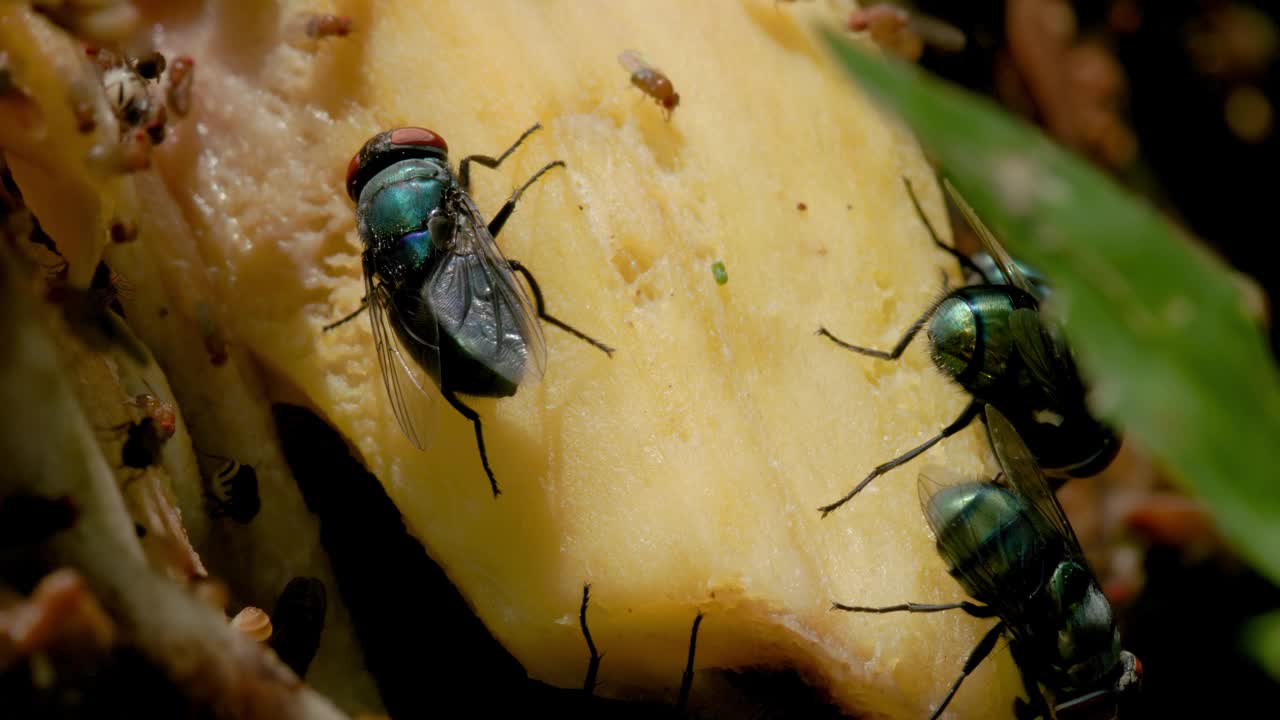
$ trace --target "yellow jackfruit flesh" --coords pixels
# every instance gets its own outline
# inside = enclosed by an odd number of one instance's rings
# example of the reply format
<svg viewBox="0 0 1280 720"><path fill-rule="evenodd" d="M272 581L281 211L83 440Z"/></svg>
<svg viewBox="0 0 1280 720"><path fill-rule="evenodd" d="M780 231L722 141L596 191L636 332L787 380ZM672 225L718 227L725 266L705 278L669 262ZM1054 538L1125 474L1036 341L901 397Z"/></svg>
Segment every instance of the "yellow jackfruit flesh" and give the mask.
<svg viewBox="0 0 1280 720"><path fill-rule="evenodd" d="M306 401L345 435L490 630L540 681L580 687L588 658L576 617L584 583L592 584L591 631L606 656L600 671L601 693L664 692L678 684L694 613L703 612L697 668L792 667L849 713L919 719L940 701L990 621L957 614L856 616L830 610L832 600L866 606L964 599L939 558L919 506L915 475L929 462L979 477L991 466L978 429L969 429L884 477L824 520L816 509L842 496L874 466L916 445L955 418L967 400L930 365L923 336L895 363L853 355L816 336L819 325L852 342L889 348L940 291L944 272L957 284L955 264L934 247L900 182L910 178L935 226L946 227L940 192L914 140L854 90L824 54L812 31L815 20L837 21L849 5L828 1L432 2L143 3L143 19L166 56L190 55L198 64L190 115L174 121L151 170L128 178L145 221L135 247L149 272L129 280L172 307L150 332L217 335L276 379L267 395ZM546 324L546 376L504 399L463 398L483 419L489 458L503 493L492 497L469 425L429 387L439 418L429 449L412 448L391 414L366 317L323 334L321 327L355 310L364 292L354 208L343 187L348 160L371 135L402 124L428 127L448 140L451 163L468 154L497 155L536 121L543 126L496 170L472 166L473 196L486 217L547 161L565 161L526 192L496 242L537 276L551 314L617 349L612 357ZM966 681L949 708L954 717L1007 717L1020 687L1008 652L998 652ZM616 57L632 48L669 77L681 99L671 116L632 84ZM313 39L304 32L308 12L340 12L353 21L349 36ZM198 375L214 396L225 368Z"/></svg>

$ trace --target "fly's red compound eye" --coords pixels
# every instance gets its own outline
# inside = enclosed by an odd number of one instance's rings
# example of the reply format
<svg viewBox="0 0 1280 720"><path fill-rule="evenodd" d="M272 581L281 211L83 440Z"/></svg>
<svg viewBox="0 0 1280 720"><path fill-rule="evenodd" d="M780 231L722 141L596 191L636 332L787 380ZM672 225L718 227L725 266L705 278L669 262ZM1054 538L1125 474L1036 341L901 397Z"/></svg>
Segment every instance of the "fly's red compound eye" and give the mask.
<svg viewBox="0 0 1280 720"><path fill-rule="evenodd" d="M400 161L415 158L431 158L443 162L447 157L447 144L442 137L430 130L413 126L397 128L380 133L369 140L351 160L347 168L346 185L349 196L357 201L364 185L380 171Z"/></svg>
<svg viewBox="0 0 1280 720"><path fill-rule="evenodd" d="M391 144L395 146L421 146L437 148L444 152L448 151L447 144L444 138L430 130L418 127L403 127L391 131L389 138Z"/></svg>
<svg viewBox="0 0 1280 720"><path fill-rule="evenodd" d="M348 165L346 173L345 186L349 188L351 187L356 174L359 170L361 166L361 158L362 152L358 152L357 154L353 155Z"/></svg>

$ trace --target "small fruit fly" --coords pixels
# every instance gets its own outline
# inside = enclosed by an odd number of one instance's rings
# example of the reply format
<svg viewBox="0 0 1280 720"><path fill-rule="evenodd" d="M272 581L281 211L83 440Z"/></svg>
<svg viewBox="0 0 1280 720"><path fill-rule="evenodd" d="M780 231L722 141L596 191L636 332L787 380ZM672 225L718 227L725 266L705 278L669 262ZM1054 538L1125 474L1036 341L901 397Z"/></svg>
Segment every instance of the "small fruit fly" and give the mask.
<svg viewBox="0 0 1280 720"><path fill-rule="evenodd" d="M332 14L311 14L306 20L305 31L308 37L315 39L327 37L346 37L352 30L352 22L350 17Z"/></svg>
<svg viewBox="0 0 1280 720"><path fill-rule="evenodd" d="M176 430L176 410L172 404L161 399L152 393L142 393L127 402L153 421L155 432L160 442L167 440L173 436Z"/></svg>
<svg viewBox="0 0 1280 720"><path fill-rule="evenodd" d="M669 78L663 73L646 62L636 50L626 50L618 56L619 63L630 73L631 83L654 99L664 111L664 117L669 120L673 111L679 105L680 97Z"/></svg>
<svg viewBox="0 0 1280 720"><path fill-rule="evenodd" d="M868 31L877 45L905 59L913 61L920 59L926 44L947 52L958 52L966 46L966 39L964 33L949 23L929 15L888 4L879 4L853 10L846 25L852 31Z"/></svg>
<svg viewBox="0 0 1280 720"><path fill-rule="evenodd" d="M168 70L168 83L166 91L166 101L169 108L177 117L185 117L190 110L191 96L195 65L191 57L184 55L174 59Z"/></svg>

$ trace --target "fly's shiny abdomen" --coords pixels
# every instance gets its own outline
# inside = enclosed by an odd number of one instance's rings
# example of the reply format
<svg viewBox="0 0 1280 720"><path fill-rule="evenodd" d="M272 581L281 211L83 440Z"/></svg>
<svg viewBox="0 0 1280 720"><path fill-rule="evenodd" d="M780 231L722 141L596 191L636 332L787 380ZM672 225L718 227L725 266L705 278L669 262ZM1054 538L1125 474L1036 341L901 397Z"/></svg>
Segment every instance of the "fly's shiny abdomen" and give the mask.
<svg viewBox="0 0 1280 720"><path fill-rule="evenodd" d="M1045 611L1056 616L1059 630L1052 640L1053 648L1045 648L1047 657L1056 657L1050 668L1057 676L1054 683L1066 691L1096 687L1120 665L1122 648L1112 609L1092 573L1079 563L1067 561L1059 564L1045 588L1047 600Z"/></svg>
<svg viewBox="0 0 1280 720"><path fill-rule="evenodd" d="M930 339L933 360L939 368L977 396L982 397L984 390L997 386L1005 379L1011 368L1010 363L1015 351L1009 323L1010 314L1020 306L1017 290L1006 286L974 286L956 290L940 303L930 318L927 330Z"/></svg>
<svg viewBox="0 0 1280 720"><path fill-rule="evenodd" d="M975 574L1006 577L1011 586L1003 588L1010 592L1029 591L1034 588L1014 588L1020 581L1040 582L1036 574L1023 572L1019 562L1037 562L1044 549L1043 538L1029 518L1024 504L1016 495L999 486L974 482L942 488L929 499L925 509L932 527L938 528L937 545L940 553L948 562L951 572L971 596L985 603L992 603L980 585L969 580Z"/></svg>
<svg viewBox="0 0 1280 720"><path fill-rule="evenodd" d="M1032 408L1029 417L1020 419L1018 423L1026 444L1031 447L1044 471L1058 477L1092 477L1106 468L1117 455L1121 446L1121 439L1111 427L1097 420L1083 408L1064 414L1060 408L1055 411Z"/></svg>
<svg viewBox="0 0 1280 720"><path fill-rule="evenodd" d="M408 272L423 269L435 247L427 226L441 206L449 180L448 171L433 159L409 159L389 166L370 179L361 192L358 216L361 237L378 262L379 268L394 267Z"/></svg>

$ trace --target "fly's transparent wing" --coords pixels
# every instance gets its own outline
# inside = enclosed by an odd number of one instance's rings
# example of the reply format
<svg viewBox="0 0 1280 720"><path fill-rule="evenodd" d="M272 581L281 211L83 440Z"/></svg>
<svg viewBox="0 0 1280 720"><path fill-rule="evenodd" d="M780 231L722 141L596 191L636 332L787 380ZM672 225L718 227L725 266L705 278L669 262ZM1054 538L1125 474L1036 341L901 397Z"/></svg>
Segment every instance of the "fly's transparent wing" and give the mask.
<svg viewBox="0 0 1280 720"><path fill-rule="evenodd" d="M931 45L947 52L958 52L964 49L967 43L967 39L964 32L951 23L936 17L922 13L917 10L910 13L908 22L910 29Z"/></svg>
<svg viewBox="0 0 1280 720"><path fill-rule="evenodd" d="M619 54L618 59L623 68L633 75L636 73L648 70L651 68L637 51L629 49Z"/></svg>
<svg viewBox="0 0 1280 720"><path fill-rule="evenodd" d="M449 334L468 355L514 385L541 378L545 370L546 358L545 343L536 311L526 292L516 280L508 262L502 255L471 200L464 193L456 193L449 202L455 221L452 243L428 281L426 293L441 331Z"/></svg>
<svg viewBox="0 0 1280 720"><path fill-rule="evenodd" d="M979 237L982 245L1008 280L1010 284L1030 294L1034 297L1038 297L1033 287L1014 262L1009 254L998 241L972 208L948 179L943 178L943 184L949 196L959 209Z"/></svg>
<svg viewBox="0 0 1280 720"><path fill-rule="evenodd" d="M921 506L935 536L938 536L939 528L934 525L936 521L930 510L932 500L938 493L946 489L964 484L970 480L952 469L936 464L930 463L924 465L919 472L917 480L917 491Z"/></svg>
<svg viewBox="0 0 1280 720"><path fill-rule="evenodd" d="M1085 391L1077 369L1068 349L1045 328L1043 318L1037 310L1022 308L1011 313L1010 328L1015 345L1029 370L1039 385L1046 390L1059 408L1068 408L1082 402Z"/></svg>
<svg viewBox="0 0 1280 720"><path fill-rule="evenodd" d="M1083 558L1083 553L1072 528L1032 454L1005 416L989 404L986 409L987 424L994 450L1014 492L1020 496L1034 520L1047 531L1061 537L1067 557Z"/></svg>
<svg viewBox="0 0 1280 720"><path fill-rule="evenodd" d="M384 384L393 412L405 435L415 447L426 450L434 436L438 413L433 377L439 377L439 346L435 323L420 303L410 299L401 299L398 304L385 287L374 282L372 273L366 272L366 293L376 351ZM394 331L397 324L406 329L404 339Z"/></svg>

